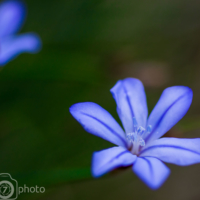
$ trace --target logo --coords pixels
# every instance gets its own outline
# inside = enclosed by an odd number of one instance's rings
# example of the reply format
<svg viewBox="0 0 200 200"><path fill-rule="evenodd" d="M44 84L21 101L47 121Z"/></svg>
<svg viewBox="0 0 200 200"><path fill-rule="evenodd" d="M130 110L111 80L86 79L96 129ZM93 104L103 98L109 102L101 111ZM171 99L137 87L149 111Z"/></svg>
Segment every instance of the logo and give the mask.
<svg viewBox="0 0 200 200"><path fill-rule="evenodd" d="M0 200L2 199L13 200L17 199L18 195L20 195L22 193L43 193L45 192L45 188L43 187L38 187L37 185L33 187L34 186L30 187L26 186L26 184L25 183L23 187L18 187L18 182L14 179L12 178L10 174L6 173L1 173L0 176Z"/></svg>
<svg viewBox="0 0 200 200"><path fill-rule="evenodd" d="M6 173L1 173L0 176L0 199L11 199L9 200L13 199L13 200L17 198L18 194L17 192L18 186L18 182L14 179L12 178L10 174Z"/></svg>

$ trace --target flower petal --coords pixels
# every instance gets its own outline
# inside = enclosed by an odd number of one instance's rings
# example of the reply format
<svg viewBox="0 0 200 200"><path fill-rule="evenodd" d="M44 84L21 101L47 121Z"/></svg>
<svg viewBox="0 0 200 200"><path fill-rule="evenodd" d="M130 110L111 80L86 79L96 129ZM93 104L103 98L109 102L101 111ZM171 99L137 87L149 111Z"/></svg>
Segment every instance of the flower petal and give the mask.
<svg viewBox="0 0 200 200"><path fill-rule="evenodd" d="M96 152L94 152L92 160L92 173L94 177L98 177L116 168L121 167L125 167L130 165L133 164L137 157L137 156L132 154L127 150L122 147L113 147L108 149Z"/></svg>
<svg viewBox="0 0 200 200"><path fill-rule="evenodd" d="M25 16L25 7L22 3L15 1L7 1L0 4L0 38L17 32L21 26L24 20Z"/></svg>
<svg viewBox="0 0 200 200"><path fill-rule="evenodd" d="M168 177L170 173L170 172L169 168L156 158L150 157L145 157L141 158L139 156L133 166L133 170L136 174L146 185L152 189L158 189L165 181Z"/></svg>
<svg viewBox="0 0 200 200"><path fill-rule="evenodd" d="M84 129L88 132L111 142L115 144L120 146L127 147L127 143L124 132L120 126L110 114L109 112L108 112L100 106L94 103L90 102L86 102L84 103L77 103L70 107L70 112L75 119L82 125Z"/></svg>
<svg viewBox="0 0 200 200"><path fill-rule="evenodd" d="M129 78L122 80L118 81L114 87L111 90L112 95L116 102L117 106L117 111L120 118L127 134L133 132L134 128L133 117L135 117L137 122L139 126L146 127L146 123L148 112L145 91L142 83L140 80L133 78Z"/></svg>
<svg viewBox="0 0 200 200"><path fill-rule="evenodd" d="M140 157L146 156L150 156L155 157L165 162L172 163L178 165L184 166L193 164L198 163L200 163L200 138L192 139L188 139L168 138L162 138L151 142L151 144L146 146L145 147L140 153Z"/></svg>
<svg viewBox="0 0 200 200"><path fill-rule="evenodd" d="M181 86L174 86L168 88L164 90L158 102L153 110L150 115L148 121L148 125L152 125L152 132L145 138L146 142L149 142L150 140L154 140L159 138L169 130L185 115L188 110L190 106L192 101L193 93L191 89L187 87Z"/></svg>
<svg viewBox="0 0 200 200"><path fill-rule="evenodd" d="M12 59L14 58L21 53L26 52L32 53L36 53L40 50L41 46L41 41L39 37L36 34L30 33L26 34L24 34L19 36L13 37L6 37L0 44L0 52L1 50L0 57L0 65L4 65Z"/></svg>

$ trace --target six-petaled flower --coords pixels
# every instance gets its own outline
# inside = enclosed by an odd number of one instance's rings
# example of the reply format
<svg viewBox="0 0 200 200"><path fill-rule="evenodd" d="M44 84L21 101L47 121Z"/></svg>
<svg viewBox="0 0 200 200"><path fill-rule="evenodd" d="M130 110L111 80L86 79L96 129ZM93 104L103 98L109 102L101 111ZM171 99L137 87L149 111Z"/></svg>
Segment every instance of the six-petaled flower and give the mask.
<svg viewBox="0 0 200 200"><path fill-rule="evenodd" d="M138 79L130 78L118 81L111 91L117 105L117 112L124 128L124 131L110 114L104 109L98 105L92 102L78 103L70 107L70 112L73 116L83 127L86 131L102 138L118 146L103 150L98 152L94 152L92 160L92 173L94 177L98 177L116 168L121 167L131 166L136 175L148 185L152 189L156 189L161 186L170 174L170 170L162 161L182 166L186 166L200 162L200 138L190 139L166 138L167 137L160 138L178 122L187 112L191 104L193 96L193 92L190 88L183 86L175 86L165 89L155 107L148 118L148 112L145 93L143 85Z"/></svg>

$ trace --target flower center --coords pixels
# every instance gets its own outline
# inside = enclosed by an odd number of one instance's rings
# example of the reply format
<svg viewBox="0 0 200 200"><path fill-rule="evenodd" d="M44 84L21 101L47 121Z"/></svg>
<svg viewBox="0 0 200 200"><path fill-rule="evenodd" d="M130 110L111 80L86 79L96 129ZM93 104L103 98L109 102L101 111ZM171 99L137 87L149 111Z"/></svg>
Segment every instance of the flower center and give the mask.
<svg viewBox="0 0 200 200"><path fill-rule="evenodd" d="M136 156L139 152L139 147L141 146L145 146L145 142L144 140L145 136L151 132L151 125L149 125L146 129L141 126L138 126L137 122L135 118L133 118L134 127L134 131L130 133L127 133L126 136L127 139L129 144L131 153L135 154Z"/></svg>

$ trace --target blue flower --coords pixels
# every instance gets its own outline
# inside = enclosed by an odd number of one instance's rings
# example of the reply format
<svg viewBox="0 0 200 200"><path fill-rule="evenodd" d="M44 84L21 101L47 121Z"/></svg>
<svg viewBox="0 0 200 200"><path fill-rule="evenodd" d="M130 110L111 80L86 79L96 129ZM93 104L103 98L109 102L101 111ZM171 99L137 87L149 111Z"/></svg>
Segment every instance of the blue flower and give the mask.
<svg viewBox="0 0 200 200"><path fill-rule="evenodd" d="M123 80L119 80L111 90L111 92L117 104L117 112L125 130L125 132L110 114L104 109L98 105L92 102L78 103L70 107L70 112L73 116L83 127L87 132L100 137L118 146L96 152L94 152L92 162L92 173L94 177L98 177L116 168L121 167L132 166L132 169L139 178L148 186L152 189L156 189L161 186L170 174L170 170L162 161L182 166L186 166L200 162L200 138L190 139L164 138L166 137L160 138L178 122L187 112L191 104L193 96L193 92L190 88L182 86L174 86L165 89L155 107L149 117L146 101L146 97L143 85L140 80L132 78L128 78Z"/></svg>
<svg viewBox="0 0 200 200"><path fill-rule="evenodd" d="M18 1L5 1L0 4L0 66L2 66L9 62L12 59L16 57L21 53L24 52L35 53L39 51L41 47L41 43L40 39L37 35L33 33L28 33L19 35L16 35L22 25L25 18L25 5Z"/></svg>

